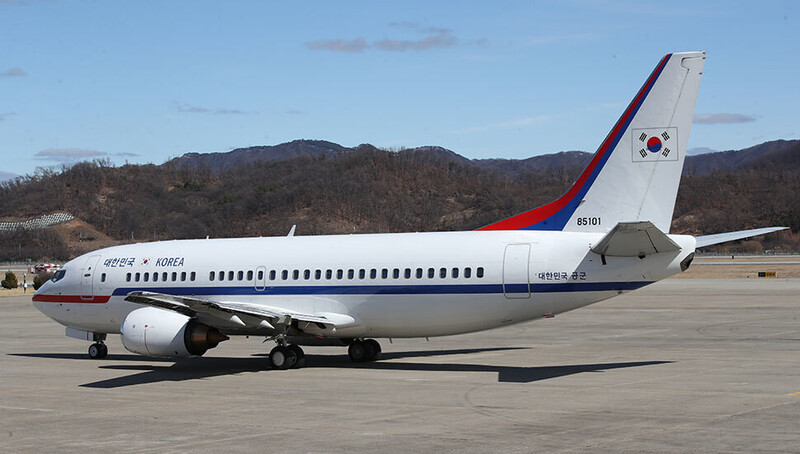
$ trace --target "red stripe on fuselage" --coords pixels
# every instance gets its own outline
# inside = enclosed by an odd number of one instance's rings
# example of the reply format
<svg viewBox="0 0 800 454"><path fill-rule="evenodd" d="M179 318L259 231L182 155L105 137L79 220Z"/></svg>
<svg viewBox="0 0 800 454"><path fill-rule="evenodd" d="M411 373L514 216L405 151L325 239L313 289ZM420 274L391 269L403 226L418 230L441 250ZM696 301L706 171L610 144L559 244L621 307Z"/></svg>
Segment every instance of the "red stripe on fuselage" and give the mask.
<svg viewBox="0 0 800 454"><path fill-rule="evenodd" d="M476 230L518 230L538 223L552 216L567 205L581 189L605 154L609 151L609 147L633 111L656 78L668 61L672 54L667 54L659 63L616 124L592 159L589 165L569 191L558 199L545 205L495 223L482 227Z"/></svg>
<svg viewBox="0 0 800 454"><path fill-rule="evenodd" d="M100 295L85 299L79 295L57 295L39 294L33 296L33 301L37 302L54 303L76 303L99 304L104 304L108 302L110 298L110 295Z"/></svg>

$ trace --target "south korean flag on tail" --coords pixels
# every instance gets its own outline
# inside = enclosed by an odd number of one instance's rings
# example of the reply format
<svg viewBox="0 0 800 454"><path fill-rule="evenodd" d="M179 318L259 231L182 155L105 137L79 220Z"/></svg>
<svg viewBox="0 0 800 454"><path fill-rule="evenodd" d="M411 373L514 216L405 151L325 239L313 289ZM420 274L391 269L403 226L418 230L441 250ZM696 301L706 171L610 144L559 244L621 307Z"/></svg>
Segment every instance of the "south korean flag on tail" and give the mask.
<svg viewBox="0 0 800 454"><path fill-rule="evenodd" d="M679 152L677 144L677 128L671 127L659 128L632 129L632 162L676 161L677 161Z"/></svg>

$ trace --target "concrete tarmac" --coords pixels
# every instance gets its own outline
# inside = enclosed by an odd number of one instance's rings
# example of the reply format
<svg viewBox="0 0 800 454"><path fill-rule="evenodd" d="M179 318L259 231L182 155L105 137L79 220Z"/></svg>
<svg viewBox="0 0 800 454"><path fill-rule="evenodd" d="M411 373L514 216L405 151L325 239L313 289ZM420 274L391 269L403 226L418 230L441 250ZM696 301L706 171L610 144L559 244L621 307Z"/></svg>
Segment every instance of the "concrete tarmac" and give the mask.
<svg viewBox="0 0 800 454"><path fill-rule="evenodd" d="M137 356L124 350L117 336L111 336L107 360L87 359L88 343L64 337L63 328L36 311L28 297L0 297L0 452L9 452L427 452L776 452L800 452L800 280L753 279L733 280L673 279L551 319L475 334L426 340L382 340L384 359L376 363L353 365L342 348L309 348L306 368L276 372L267 365L266 354L272 346L254 338L235 338L208 352L206 357L173 362Z"/></svg>

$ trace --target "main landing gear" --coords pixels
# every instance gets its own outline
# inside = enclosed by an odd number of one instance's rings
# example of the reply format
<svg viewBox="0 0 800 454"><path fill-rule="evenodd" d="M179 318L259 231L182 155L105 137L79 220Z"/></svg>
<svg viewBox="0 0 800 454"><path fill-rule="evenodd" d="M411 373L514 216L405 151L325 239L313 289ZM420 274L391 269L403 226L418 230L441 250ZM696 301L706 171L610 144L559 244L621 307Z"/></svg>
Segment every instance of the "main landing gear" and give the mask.
<svg viewBox="0 0 800 454"><path fill-rule="evenodd" d="M348 346L348 355L353 362L365 362L378 360L381 354L381 346L375 339L368 339L363 340L359 339L356 339Z"/></svg>
<svg viewBox="0 0 800 454"><path fill-rule="evenodd" d="M269 360L270 364L273 369L284 370L294 368L302 368L305 364L305 355L303 349L299 346L295 344L288 344L283 336L276 339L278 345L272 349L269 355ZM379 343L373 339L355 339L349 344L348 351L348 355L352 361L356 363L374 361L379 359L382 351Z"/></svg>
<svg viewBox="0 0 800 454"><path fill-rule="evenodd" d="M293 344L286 344L282 342L270 351L269 358L270 364L273 369L277 369L284 370L292 368L301 368L305 363L305 354L300 346Z"/></svg>
<svg viewBox="0 0 800 454"><path fill-rule="evenodd" d="M108 354L108 347L104 343L100 342L96 342L91 345L88 350L88 354L91 359L100 359L105 358Z"/></svg>

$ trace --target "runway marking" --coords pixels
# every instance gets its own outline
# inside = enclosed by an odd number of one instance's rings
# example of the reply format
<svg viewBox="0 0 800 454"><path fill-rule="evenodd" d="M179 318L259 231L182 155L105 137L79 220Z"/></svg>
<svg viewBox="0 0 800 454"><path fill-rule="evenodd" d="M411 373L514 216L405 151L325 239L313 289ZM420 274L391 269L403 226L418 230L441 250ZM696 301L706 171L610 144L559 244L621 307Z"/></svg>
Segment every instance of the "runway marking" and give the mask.
<svg viewBox="0 0 800 454"><path fill-rule="evenodd" d="M800 392L796 392L795 393L791 393L788 395L800 395Z"/></svg>

